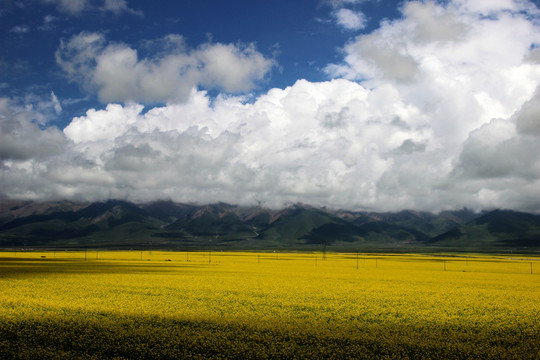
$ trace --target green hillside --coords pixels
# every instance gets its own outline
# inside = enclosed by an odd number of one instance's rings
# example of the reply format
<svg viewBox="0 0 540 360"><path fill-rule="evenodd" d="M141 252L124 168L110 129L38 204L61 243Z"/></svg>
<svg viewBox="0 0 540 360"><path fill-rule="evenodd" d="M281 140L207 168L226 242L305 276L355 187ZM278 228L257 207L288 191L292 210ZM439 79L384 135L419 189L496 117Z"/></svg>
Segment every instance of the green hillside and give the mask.
<svg viewBox="0 0 540 360"><path fill-rule="evenodd" d="M318 209L305 209L301 207L296 207L282 212L277 220L267 225L261 232L257 239L269 240L277 244L290 245L292 246L305 245L310 233L314 230L326 224L332 224L341 223L340 219Z"/></svg>

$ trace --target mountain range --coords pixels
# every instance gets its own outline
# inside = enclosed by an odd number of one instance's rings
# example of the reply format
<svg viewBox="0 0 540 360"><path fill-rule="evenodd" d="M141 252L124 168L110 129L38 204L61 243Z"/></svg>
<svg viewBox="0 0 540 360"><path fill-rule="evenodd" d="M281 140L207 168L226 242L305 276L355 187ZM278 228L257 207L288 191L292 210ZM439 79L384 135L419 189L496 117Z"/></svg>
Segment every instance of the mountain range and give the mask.
<svg viewBox="0 0 540 360"><path fill-rule="evenodd" d="M221 203L202 205L177 203L170 201L161 201L139 204L118 200L91 203L59 202L41 202L0 200L0 248L100 248L139 249L158 248L176 250L192 249L313 250L358 251L386 250L401 251L462 251L533 252L540 251L540 215L506 210L475 212L467 209L440 212L436 214L408 210L384 213L334 210L297 204L278 210L259 207L245 207Z"/></svg>

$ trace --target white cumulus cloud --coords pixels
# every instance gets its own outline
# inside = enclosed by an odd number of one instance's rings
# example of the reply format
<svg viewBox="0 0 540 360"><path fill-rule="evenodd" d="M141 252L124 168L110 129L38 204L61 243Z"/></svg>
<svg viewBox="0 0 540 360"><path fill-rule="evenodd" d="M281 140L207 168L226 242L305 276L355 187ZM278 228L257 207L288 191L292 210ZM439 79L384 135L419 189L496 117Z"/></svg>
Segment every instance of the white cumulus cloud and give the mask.
<svg viewBox="0 0 540 360"><path fill-rule="evenodd" d="M41 159L60 154L66 144L66 140L62 132L54 127L49 127L43 130L39 128L38 124L34 122L35 114L28 110L14 108L10 105L9 100L5 98L0 98L0 161L7 160L16 160Z"/></svg>
<svg viewBox="0 0 540 360"><path fill-rule="evenodd" d="M71 80L78 82L90 90L96 91L103 102L121 102L130 101L153 102L180 101L185 100L193 87L201 86L210 89L218 89L228 92L243 92L252 89L257 81L263 80L275 63L257 51L253 45L210 43L202 45L191 51L187 51L179 35L169 35L160 40L162 48L166 50L151 58L139 58L138 51L125 44L108 44L104 36L97 33L82 33L72 37L67 41L63 41L56 53L57 62Z"/></svg>
<svg viewBox="0 0 540 360"><path fill-rule="evenodd" d="M363 29L366 25L367 20L364 14L360 12L356 12L352 10L344 8L336 10L333 14L337 24L348 30L358 30Z"/></svg>

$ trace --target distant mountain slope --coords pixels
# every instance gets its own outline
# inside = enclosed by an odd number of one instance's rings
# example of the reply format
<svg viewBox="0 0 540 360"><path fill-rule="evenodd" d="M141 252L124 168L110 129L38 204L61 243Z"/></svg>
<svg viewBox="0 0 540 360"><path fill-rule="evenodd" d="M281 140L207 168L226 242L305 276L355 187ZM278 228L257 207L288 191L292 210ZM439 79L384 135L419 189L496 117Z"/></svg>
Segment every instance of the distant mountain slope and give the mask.
<svg viewBox="0 0 540 360"><path fill-rule="evenodd" d="M311 230L308 234L303 237L311 244L340 244L344 246L348 244L357 243L365 246L374 247L381 246L388 247L389 245L400 247L406 244L420 243L429 240L429 236L422 232L414 229L375 220L364 222L360 225L353 223L343 221L328 223Z"/></svg>
<svg viewBox="0 0 540 360"><path fill-rule="evenodd" d="M226 237L231 234L238 236L241 234L248 236L254 233L252 227L248 224L237 214L236 207L225 204L208 205L198 209L193 213L182 218L169 225L166 229L173 230L184 230L196 236L213 236L217 237L224 236Z"/></svg>
<svg viewBox="0 0 540 360"><path fill-rule="evenodd" d="M503 210L477 214L465 209L434 214L407 210L393 213L355 212L312 207L298 204L275 210L258 207L245 207L221 203L202 205L176 203L169 201L160 201L144 204L134 204L126 201L111 200L87 204L67 202L35 203L26 201L0 201L0 248L41 246L60 247L104 247L133 248L160 247L174 249L194 248L251 249L320 249L324 247L337 250L366 249L448 249L457 250L540 249L540 216Z"/></svg>
<svg viewBox="0 0 540 360"><path fill-rule="evenodd" d="M0 200L0 226L17 218L22 218L34 215L41 215L59 212L66 212L75 211L81 208L88 206L88 204L79 204L67 201L49 202L35 202L29 201L7 200Z"/></svg>
<svg viewBox="0 0 540 360"><path fill-rule="evenodd" d="M427 244L440 247L459 247L475 249L520 249L533 248L540 249L540 215L535 215L527 213L504 210L495 210L467 223L456 227L430 240Z"/></svg>
<svg viewBox="0 0 540 360"><path fill-rule="evenodd" d="M343 220L319 209L311 208L307 208L297 205L282 210L269 219L269 223L266 227L262 229L258 238L293 245L302 245L306 243L306 239L312 231L326 224L342 224Z"/></svg>
<svg viewBox="0 0 540 360"><path fill-rule="evenodd" d="M31 215L18 217L0 226L0 243L7 245L17 244L26 246L35 245L47 246L66 245L79 245L99 243L116 243L120 240L135 243L142 237L146 237L164 224L159 220L148 215L144 210L137 206L128 202L115 200L93 203L81 208L77 205L58 207L56 212L49 206L40 205L45 211L35 213Z"/></svg>
<svg viewBox="0 0 540 360"><path fill-rule="evenodd" d="M197 205L187 204L183 204L175 203L171 201L157 201L153 202L140 205L141 209L142 209L147 213L152 215L152 216L167 222L171 223L179 219L188 217L193 215L197 211L198 207Z"/></svg>
<svg viewBox="0 0 540 360"><path fill-rule="evenodd" d="M436 236L456 226L471 220L474 219L476 214L469 210L466 209L453 212L446 212L439 214L434 214L426 212L421 212L408 210L404 210L399 212L381 213L369 213L370 217L374 218L381 221L409 229L414 229L421 232L429 237Z"/></svg>

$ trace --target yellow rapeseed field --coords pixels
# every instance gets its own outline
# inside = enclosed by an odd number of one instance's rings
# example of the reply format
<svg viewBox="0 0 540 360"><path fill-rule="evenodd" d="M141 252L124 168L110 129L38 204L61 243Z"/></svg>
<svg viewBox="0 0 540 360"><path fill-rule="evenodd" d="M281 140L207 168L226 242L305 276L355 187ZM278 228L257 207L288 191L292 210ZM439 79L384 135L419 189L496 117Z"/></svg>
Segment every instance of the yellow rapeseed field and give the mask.
<svg viewBox="0 0 540 360"><path fill-rule="evenodd" d="M530 257L392 255L388 254L353 254L222 252L167 252L129 251L121 252L89 251L71 252L0 252L0 358L7 359L360 359L540 359L540 260Z"/></svg>

